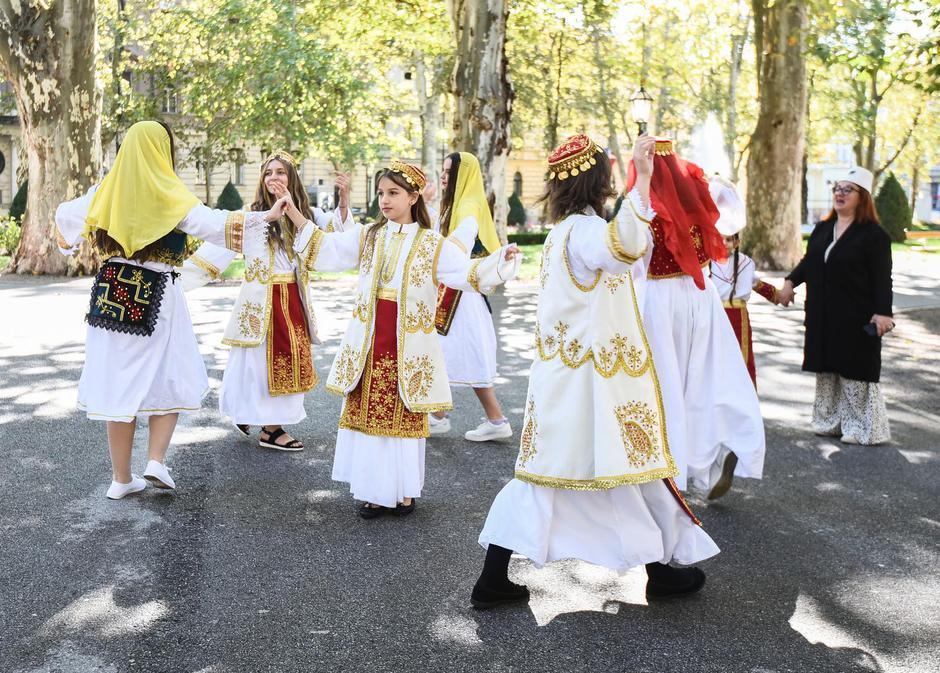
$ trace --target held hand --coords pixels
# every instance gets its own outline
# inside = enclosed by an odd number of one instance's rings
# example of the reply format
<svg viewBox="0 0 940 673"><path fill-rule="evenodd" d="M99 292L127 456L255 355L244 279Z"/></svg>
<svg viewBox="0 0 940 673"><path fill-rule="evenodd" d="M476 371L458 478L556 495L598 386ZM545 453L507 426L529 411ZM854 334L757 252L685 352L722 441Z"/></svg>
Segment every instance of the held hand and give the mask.
<svg viewBox="0 0 940 673"><path fill-rule="evenodd" d="M339 193L338 197L340 206L345 206L348 204L348 200L351 182L351 173L347 172L337 171L335 173L334 183Z"/></svg>
<svg viewBox="0 0 940 673"><path fill-rule="evenodd" d="M436 197L437 191L437 185L435 181L429 181L424 189L422 194L424 199L426 203L430 203Z"/></svg>
<svg viewBox="0 0 940 673"><path fill-rule="evenodd" d="M271 189L278 201L285 201L278 216L285 215L290 215L292 211L296 209L289 191L285 186L278 182L272 184Z"/></svg>
<svg viewBox="0 0 940 673"><path fill-rule="evenodd" d="M267 222L271 222L275 221L284 215L290 205L292 205L289 194L286 194L277 200L269 211L265 214L264 218Z"/></svg>
<svg viewBox="0 0 940 673"><path fill-rule="evenodd" d="M792 282L788 280L784 284L777 292L778 303L787 308L793 301L795 297L795 291L793 287Z"/></svg>
<svg viewBox="0 0 940 673"><path fill-rule="evenodd" d="M521 257L523 253L522 252L515 243L514 243L507 246L505 250L504 257L504 261L508 262L512 261L517 257Z"/></svg>
<svg viewBox="0 0 940 673"><path fill-rule="evenodd" d="M877 331L877 336L880 337L892 330L895 326L894 320L890 317L877 314L874 314L870 320L870 322L875 324Z"/></svg>
<svg viewBox="0 0 940 673"><path fill-rule="evenodd" d="M634 147L633 155L634 165L636 169L638 178L647 178L651 176L653 171L653 158L655 151L655 138L645 134L637 137Z"/></svg>

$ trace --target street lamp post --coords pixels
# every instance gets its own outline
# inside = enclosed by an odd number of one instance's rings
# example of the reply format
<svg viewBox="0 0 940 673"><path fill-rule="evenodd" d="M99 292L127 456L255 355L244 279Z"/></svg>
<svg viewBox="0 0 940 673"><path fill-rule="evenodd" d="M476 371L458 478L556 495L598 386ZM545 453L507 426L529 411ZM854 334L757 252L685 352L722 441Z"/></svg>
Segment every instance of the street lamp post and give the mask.
<svg viewBox="0 0 940 673"><path fill-rule="evenodd" d="M647 124L651 111L653 99L642 85L639 89L630 99L633 120L638 126L638 131L640 135L645 134L647 129Z"/></svg>

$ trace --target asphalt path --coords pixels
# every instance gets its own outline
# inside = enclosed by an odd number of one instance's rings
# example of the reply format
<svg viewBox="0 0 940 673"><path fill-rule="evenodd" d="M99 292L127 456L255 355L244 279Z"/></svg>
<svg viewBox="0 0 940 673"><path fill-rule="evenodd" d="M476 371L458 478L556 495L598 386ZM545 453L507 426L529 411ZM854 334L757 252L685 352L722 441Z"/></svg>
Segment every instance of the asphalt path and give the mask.
<svg viewBox="0 0 940 673"><path fill-rule="evenodd" d="M685 601L646 605L642 569L618 574L573 560L538 569L522 558L512 561L511 576L532 588L531 604L477 613L467 599L484 557L476 539L492 498L511 476L518 440L474 445L461 437L483 413L470 391L457 389L452 434L428 440L426 490L413 516L362 521L345 484L330 481L330 469L341 400L320 387L306 398L307 419L291 430L308 444L304 453L288 454L263 450L236 433L217 412L217 393L227 354L219 339L238 286L211 286L192 293L188 299L213 388L201 412L183 417L168 458L179 487L173 495L152 490L113 503L103 496L110 477L104 427L73 411L81 368L89 279L0 278L0 673L323 671L628 671L632 673L927 672L940 662L940 577L940 466L938 380L940 376L940 270L935 262L913 256L896 266L898 330L884 341L884 383L894 440L883 447L846 446L808 431L814 377L800 372L803 312L751 299L759 382L768 443L764 481L739 481L731 494L713 505L694 495L690 502L723 552L704 566L709 579L702 593ZM516 282L493 301L501 350L498 395L519 435L531 356L536 286ZM316 365L324 379L351 307L352 285L326 281L315 288L316 308L325 341L317 350ZM145 467L145 432L138 435L134 466Z"/></svg>

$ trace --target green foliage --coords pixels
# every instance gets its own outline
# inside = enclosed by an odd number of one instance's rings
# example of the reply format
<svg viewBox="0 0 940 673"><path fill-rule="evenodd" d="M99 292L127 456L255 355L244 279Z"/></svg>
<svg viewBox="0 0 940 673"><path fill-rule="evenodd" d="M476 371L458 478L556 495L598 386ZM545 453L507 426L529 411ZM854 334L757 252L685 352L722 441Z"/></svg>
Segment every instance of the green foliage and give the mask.
<svg viewBox="0 0 940 673"><path fill-rule="evenodd" d="M11 203L9 211L9 217L19 222L22 222L22 218L25 212L27 204L28 186L28 181L24 181L17 191Z"/></svg>
<svg viewBox="0 0 940 673"><path fill-rule="evenodd" d="M522 246L529 245L543 245L548 234L547 230L540 232L530 232L512 233L508 234L508 242Z"/></svg>
<svg viewBox="0 0 940 673"><path fill-rule="evenodd" d="M242 209L244 203L237 189L230 180L225 186L219 196L215 207L218 209L234 211Z"/></svg>
<svg viewBox="0 0 940 673"><path fill-rule="evenodd" d="M21 228L18 221L10 217L4 218L0 217L0 256L12 256L18 247L21 233Z"/></svg>
<svg viewBox="0 0 940 673"><path fill-rule="evenodd" d="M518 194L514 190L511 194L508 200L509 206L509 212L507 221L509 225L518 226L524 226L527 221L527 214L524 206Z"/></svg>
<svg viewBox="0 0 940 673"><path fill-rule="evenodd" d="M888 176L884 181L875 199L875 204L882 226L894 242L903 242L906 237L906 231L912 227L912 214L908 197L900 183L892 172Z"/></svg>
<svg viewBox="0 0 940 673"><path fill-rule="evenodd" d="M379 217L380 213L378 201L378 195L376 194L371 203L367 211L366 216L369 221L376 221Z"/></svg>

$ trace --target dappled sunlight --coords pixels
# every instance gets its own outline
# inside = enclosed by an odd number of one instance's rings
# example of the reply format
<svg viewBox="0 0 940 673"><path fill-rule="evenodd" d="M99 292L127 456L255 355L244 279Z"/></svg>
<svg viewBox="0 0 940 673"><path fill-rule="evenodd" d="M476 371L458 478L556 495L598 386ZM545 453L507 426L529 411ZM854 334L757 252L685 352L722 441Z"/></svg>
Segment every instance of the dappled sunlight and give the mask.
<svg viewBox="0 0 940 673"><path fill-rule="evenodd" d="M483 644L478 634L478 624L473 620L463 615L443 615L436 618L431 624L429 629L431 637L441 642L466 647L477 647Z"/></svg>
<svg viewBox="0 0 940 673"><path fill-rule="evenodd" d="M579 561L569 560L554 563L539 569L529 562L515 563L510 568L511 577L529 587L531 594L529 608L539 626L545 626L560 615L576 612L617 612L611 606L618 602L637 605L646 605L645 594L646 575L642 568L636 568L621 576L611 570Z"/></svg>
<svg viewBox="0 0 940 673"><path fill-rule="evenodd" d="M112 637L145 631L156 622L169 614L168 606L163 601L149 601L140 605L122 606L115 601L115 586L107 586L83 595L48 620L41 629L41 635L48 637L63 632L96 633L101 636Z"/></svg>

